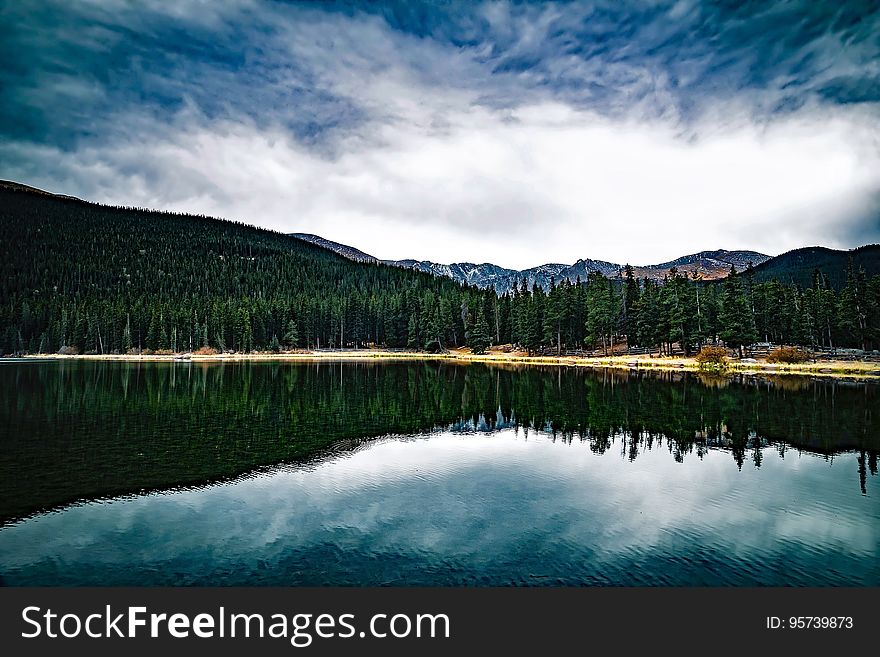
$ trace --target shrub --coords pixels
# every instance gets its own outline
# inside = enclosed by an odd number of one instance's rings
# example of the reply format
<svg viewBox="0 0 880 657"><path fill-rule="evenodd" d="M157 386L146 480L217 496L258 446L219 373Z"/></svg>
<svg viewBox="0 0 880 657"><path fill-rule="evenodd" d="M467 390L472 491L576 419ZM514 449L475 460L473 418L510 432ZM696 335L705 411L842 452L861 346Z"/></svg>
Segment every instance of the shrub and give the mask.
<svg viewBox="0 0 880 657"><path fill-rule="evenodd" d="M78 351L76 347L70 346L62 346L57 353L60 355L77 355Z"/></svg>
<svg viewBox="0 0 880 657"><path fill-rule="evenodd" d="M203 356L210 356L217 355L217 350L212 347L203 346L193 352L194 355Z"/></svg>
<svg viewBox="0 0 880 657"><path fill-rule="evenodd" d="M768 363L777 363L794 364L803 363L811 360L811 356L806 352L795 347L782 347L775 350L768 355L766 359Z"/></svg>
<svg viewBox="0 0 880 657"><path fill-rule="evenodd" d="M696 356L695 359L701 368L723 368L726 364L726 360L728 353L724 347L716 346L704 346Z"/></svg>

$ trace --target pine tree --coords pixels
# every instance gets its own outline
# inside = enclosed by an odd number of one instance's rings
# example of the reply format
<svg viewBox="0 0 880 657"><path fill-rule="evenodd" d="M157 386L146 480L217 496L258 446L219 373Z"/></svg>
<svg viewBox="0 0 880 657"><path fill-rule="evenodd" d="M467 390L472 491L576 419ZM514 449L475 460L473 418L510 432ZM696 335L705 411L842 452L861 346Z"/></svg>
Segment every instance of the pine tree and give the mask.
<svg viewBox="0 0 880 657"><path fill-rule="evenodd" d="M146 348L151 350L159 348L159 318L157 313L155 310L151 313L145 343Z"/></svg>
<svg viewBox="0 0 880 657"><path fill-rule="evenodd" d="M847 269L847 282L839 297L837 313L840 327L846 332L850 342L856 344L862 349L866 349L868 308L867 299L867 286L865 273L863 269L856 270L850 257Z"/></svg>
<svg viewBox="0 0 880 657"><path fill-rule="evenodd" d="M407 331L407 347L410 349L418 349L420 345L417 314L415 311L410 316Z"/></svg>
<svg viewBox="0 0 880 657"><path fill-rule="evenodd" d="M529 300L526 307L525 326L525 345L529 354L535 354L542 346L544 333L543 328L543 318L545 295L542 288L534 284Z"/></svg>
<svg viewBox="0 0 880 657"><path fill-rule="evenodd" d="M740 357L743 357L743 346L752 344L756 339L752 329L751 310L740 279L735 269L732 265L730 273L723 283L723 289L721 311L719 317L719 322L722 328L720 334L722 339L728 347L739 350Z"/></svg>
<svg viewBox="0 0 880 657"><path fill-rule="evenodd" d="M868 346L877 349L880 344L880 276L874 276L869 281L867 285L866 300L866 334L870 344Z"/></svg>
<svg viewBox="0 0 880 657"><path fill-rule="evenodd" d="M130 322L130 315L127 314L125 326L123 331L122 346L123 353L129 353L133 348L132 340Z"/></svg>
<svg viewBox="0 0 880 657"><path fill-rule="evenodd" d="M556 345L557 356L561 354L562 344L562 327L565 310L563 296L564 291L562 287L557 287L551 276L550 285L550 289L546 299L544 317L544 331L543 340L544 344Z"/></svg>
<svg viewBox="0 0 880 657"><path fill-rule="evenodd" d="M71 344L79 353L83 353L87 350L88 332L88 313L82 310L78 310L75 316L71 333Z"/></svg>
<svg viewBox="0 0 880 657"><path fill-rule="evenodd" d="M436 303L432 303L427 309L426 328L426 341L436 341L438 349L442 349L444 344L442 337L443 332L440 308Z"/></svg>
<svg viewBox="0 0 880 657"><path fill-rule="evenodd" d="M604 354L607 356L609 345L613 348L613 334L617 319L618 307L612 284L601 272L596 271L589 274L587 285L587 317L585 326L587 333L587 340L594 344L601 341Z"/></svg>
<svg viewBox="0 0 880 657"><path fill-rule="evenodd" d="M287 322L283 339L286 346L292 349L297 347L299 343L299 333L296 320L292 318Z"/></svg>
<svg viewBox="0 0 880 657"><path fill-rule="evenodd" d="M170 345L169 336L164 319L164 315L160 312L158 323L158 327L157 347L161 350L170 350Z"/></svg>
<svg viewBox="0 0 880 657"><path fill-rule="evenodd" d="M673 343L678 343L687 356L690 352L690 345L698 340L694 334L694 323L693 319L696 313L694 289L688 284L687 276L678 272L677 268L673 267L669 272L669 276L663 288L662 293L664 312L662 322L666 332L665 338L668 342L671 349Z"/></svg>
<svg viewBox="0 0 880 657"><path fill-rule="evenodd" d="M637 315L636 326L637 342L638 346L654 348L659 345L658 333L659 317L659 302L656 283L646 277L637 307Z"/></svg>
<svg viewBox="0 0 880 657"><path fill-rule="evenodd" d="M818 269L813 272L813 280L811 288L804 293L803 321L810 337L811 343L826 346L830 349L834 349L833 321L837 305L834 292L830 287L827 278Z"/></svg>
<svg viewBox="0 0 880 657"><path fill-rule="evenodd" d="M475 354L484 354L490 343L489 328L483 312L477 312L474 327L471 329L468 340L468 345Z"/></svg>
<svg viewBox="0 0 880 657"><path fill-rule="evenodd" d="M622 308L621 329L627 338L627 344L630 345L637 330L638 320L638 305L641 293L639 285L634 276L634 269L627 263L624 269L624 286L622 298L623 303Z"/></svg>
<svg viewBox="0 0 880 657"><path fill-rule="evenodd" d="M697 350L699 351L705 338L705 328L703 320L703 307L701 303L701 286L702 276L698 271L694 270L691 275L691 280L693 284L693 295L696 313L694 317L695 326L693 327L692 334L697 344Z"/></svg>

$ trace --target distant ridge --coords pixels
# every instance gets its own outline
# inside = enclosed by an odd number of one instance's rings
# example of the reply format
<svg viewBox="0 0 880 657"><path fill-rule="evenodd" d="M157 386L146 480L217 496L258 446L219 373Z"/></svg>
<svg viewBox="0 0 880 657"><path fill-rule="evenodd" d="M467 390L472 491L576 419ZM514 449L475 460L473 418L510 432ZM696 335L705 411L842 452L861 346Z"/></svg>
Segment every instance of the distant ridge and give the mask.
<svg viewBox="0 0 880 657"><path fill-rule="evenodd" d="M18 191L24 191L59 198L69 199L81 201L78 197L49 192L35 187L12 181L4 180L0 180L0 188Z"/></svg>
<svg viewBox="0 0 880 657"><path fill-rule="evenodd" d="M622 277L625 265L600 260L580 259L573 264L549 263L523 270L507 269L491 263L478 264L467 262L445 264L411 259L397 260L380 260L356 248L306 233L294 233L293 236L328 249L357 262L379 262L445 277L481 288L493 288L499 293L511 291L514 286L520 287L524 280L529 290L536 284L545 289L550 287L551 282L586 280L591 272L598 272L609 278ZM674 267L687 274L696 273L703 280L716 280L726 277L733 265L740 271L751 265L756 266L769 260L769 256L753 251L729 251L721 249L683 256L675 260L655 265L633 266L634 274L637 278L648 278L660 280Z"/></svg>

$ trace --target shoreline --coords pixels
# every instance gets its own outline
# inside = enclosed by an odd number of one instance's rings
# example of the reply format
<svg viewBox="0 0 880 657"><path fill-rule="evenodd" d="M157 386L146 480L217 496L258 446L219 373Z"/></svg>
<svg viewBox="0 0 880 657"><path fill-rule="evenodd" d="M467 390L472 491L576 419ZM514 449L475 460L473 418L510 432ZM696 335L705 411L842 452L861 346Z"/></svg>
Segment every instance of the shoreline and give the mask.
<svg viewBox="0 0 880 657"><path fill-rule="evenodd" d="M407 351L398 352L372 349L357 350L311 351L273 353L265 352L203 355L191 354L161 354L139 355L126 354L78 355L44 354L1 359L5 362L23 362L37 360L90 360L136 362L197 362L286 361L297 362L403 360L444 361L463 363L483 363L507 365L534 365L580 367L595 369L621 369L635 371L689 371L720 375L743 374L748 375L767 374L835 377L871 380L880 380L880 362L862 361L826 360L800 364L780 364L761 361L746 363L731 359L724 369L701 368L693 357L666 357L645 355L631 356L624 355L591 357L577 356L530 356L499 352L477 354L461 351L451 351L435 354Z"/></svg>

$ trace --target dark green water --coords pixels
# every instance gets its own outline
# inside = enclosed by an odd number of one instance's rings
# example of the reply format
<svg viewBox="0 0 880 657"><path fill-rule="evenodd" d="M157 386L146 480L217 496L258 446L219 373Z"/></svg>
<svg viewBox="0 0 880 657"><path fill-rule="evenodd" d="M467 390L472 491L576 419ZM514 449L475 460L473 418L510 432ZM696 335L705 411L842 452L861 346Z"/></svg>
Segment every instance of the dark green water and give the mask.
<svg viewBox="0 0 880 657"><path fill-rule="evenodd" d="M5 585L304 584L495 585L880 585L880 509L876 459L880 446L880 385L805 379L707 378L683 373L656 375L564 368L503 368L433 363L194 363L0 362L0 577Z"/></svg>

